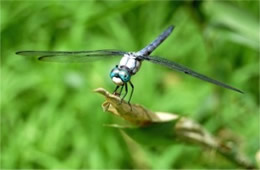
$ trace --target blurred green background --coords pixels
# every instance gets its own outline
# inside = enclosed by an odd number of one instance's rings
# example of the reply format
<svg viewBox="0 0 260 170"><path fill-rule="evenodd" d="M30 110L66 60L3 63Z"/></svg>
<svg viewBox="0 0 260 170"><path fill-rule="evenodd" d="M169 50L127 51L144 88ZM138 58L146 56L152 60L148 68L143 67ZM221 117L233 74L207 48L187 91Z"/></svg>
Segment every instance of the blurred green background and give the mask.
<svg viewBox="0 0 260 170"><path fill-rule="evenodd" d="M196 79L144 61L140 72L131 79L135 86L135 92L132 99L132 103L138 103L154 111L172 112L187 116L199 122L208 130L222 140L238 146L238 149L246 153L254 162L256 153L259 149L259 18L259 5L257 1L238 1L163 1L66 1L62 2L48 1L1 1L1 168L153 168L236 168L236 166L214 152L194 145L175 144L163 150L141 148L137 149L125 141L118 130L103 126L118 120L111 115L103 112L101 106L104 99L91 91L96 88L103 87L112 92L115 86L109 77L109 72L118 62L120 58L103 62L101 61L82 64L65 64L41 62L15 55L17 50L78 50L117 49L125 51L136 51L144 47L170 25L177 26L172 34L153 54L161 56L189 67L197 71L238 88L245 92L243 95Z"/></svg>

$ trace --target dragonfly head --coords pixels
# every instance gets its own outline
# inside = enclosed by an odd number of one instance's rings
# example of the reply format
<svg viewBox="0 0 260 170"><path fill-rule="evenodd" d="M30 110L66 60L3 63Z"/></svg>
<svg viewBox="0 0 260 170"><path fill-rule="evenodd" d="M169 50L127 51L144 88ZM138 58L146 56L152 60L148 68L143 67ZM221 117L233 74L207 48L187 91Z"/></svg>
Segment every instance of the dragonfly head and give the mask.
<svg viewBox="0 0 260 170"><path fill-rule="evenodd" d="M122 85L130 80L131 76L131 75L127 68L119 68L117 65L115 68L114 67L110 73L110 76L113 81L115 84L120 86L121 85Z"/></svg>

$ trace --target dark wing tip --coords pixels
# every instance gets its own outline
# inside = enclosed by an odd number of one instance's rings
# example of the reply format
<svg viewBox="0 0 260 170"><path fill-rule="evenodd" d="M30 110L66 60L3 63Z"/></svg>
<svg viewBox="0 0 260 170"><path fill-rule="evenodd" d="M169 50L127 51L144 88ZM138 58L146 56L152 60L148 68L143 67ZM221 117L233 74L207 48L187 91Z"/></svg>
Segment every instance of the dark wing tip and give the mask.
<svg viewBox="0 0 260 170"><path fill-rule="evenodd" d="M15 53L16 55L20 55L20 53L24 52L22 51L16 51Z"/></svg>
<svg viewBox="0 0 260 170"><path fill-rule="evenodd" d="M244 92L238 89L231 86L226 85L228 86L225 88L227 88L239 93L244 94Z"/></svg>
<svg viewBox="0 0 260 170"><path fill-rule="evenodd" d="M42 56L37 58L39 59L37 60L42 61L46 61L46 57L51 57L49 56Z"/></svg>
<svg viewBox="0 0 260 170"><path fill-rule="evenodd" d="M14 53L17 55L28 56L29 56L33 55L31 53L34 51L18 51Z"/></svg>
<svg viewBox="0 0 260 170"><path fill-rule="evenodd" d="M49 62L54 62L58 63L56 62L60 63L73 62L75 61L63 60L61 59L63 58L58 58L56 57L60 57L62 56L48 55L43 55L45 56L41 56L37 58L38 61Z"/></svg>
<svg viewBox="0 0 260 170"><path fill-rule="evenodd" d="M238 89L236 89L236 91L242 94L244 94L244 92Z"/></svg>

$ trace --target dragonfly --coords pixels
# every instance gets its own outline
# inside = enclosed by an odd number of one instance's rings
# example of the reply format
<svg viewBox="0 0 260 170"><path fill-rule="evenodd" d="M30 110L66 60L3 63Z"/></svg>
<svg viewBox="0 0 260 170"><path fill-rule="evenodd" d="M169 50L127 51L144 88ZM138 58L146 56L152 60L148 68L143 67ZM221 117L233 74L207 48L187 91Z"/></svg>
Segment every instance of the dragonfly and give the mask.
<svg viewBox="0 0 260 170"><path fill-rule="evenodd" d="M187 67L159 56L151 56L150 54L171 34L175 27L172 25L165 30L153 41L145 47L139 51L135 52L128 52L116 50L108 50L80 51L19 51L15 53L18 55L33 57L37 56L39 61L56 62L80 62L78 63L93 61L101 59L111 58L116 57L122 57L118 65L113 68L110 73L110 77L116 86L113 94L120 96L122 102L128 93L128 85L132 87L128 103L129 105L134 91L134 86L131 81L131 77L135 75L139 70L143 61L147 61L153 63L161 65L170 69L178 71L202 80L216 85L236 92L243 93L242 91L238 89L214 79L194 71ZM121 97L121 95L123 88L125 88L125 94Z"/></svg>

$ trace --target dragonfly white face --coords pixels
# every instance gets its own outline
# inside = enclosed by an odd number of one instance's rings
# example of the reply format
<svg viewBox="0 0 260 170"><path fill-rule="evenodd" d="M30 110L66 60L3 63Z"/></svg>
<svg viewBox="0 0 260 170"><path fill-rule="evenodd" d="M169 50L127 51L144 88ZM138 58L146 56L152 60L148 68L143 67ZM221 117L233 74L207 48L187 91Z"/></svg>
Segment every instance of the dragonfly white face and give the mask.
<svg viewBox="0 0 260 170"><path fill-rule="evenodd" d="M120 77L112 77L112 80L116 85L120 86L124 85L124 83Z"/></svg>

